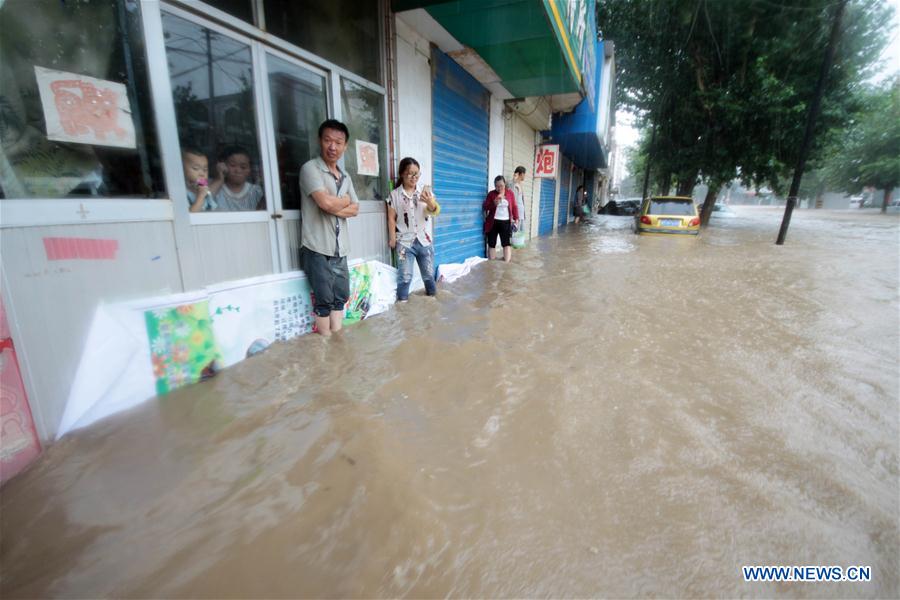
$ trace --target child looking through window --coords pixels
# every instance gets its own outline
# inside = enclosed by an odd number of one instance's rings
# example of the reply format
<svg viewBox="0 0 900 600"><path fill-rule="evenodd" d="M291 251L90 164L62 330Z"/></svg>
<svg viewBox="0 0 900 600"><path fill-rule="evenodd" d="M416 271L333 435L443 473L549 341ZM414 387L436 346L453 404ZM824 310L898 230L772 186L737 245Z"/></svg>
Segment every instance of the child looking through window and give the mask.
<svg viewBox="0 0 900 600"><path fill-rule="evenodd" d="M220 161L217 165L219 176L217 190L214 195L214 201L216 205L212 210L223 211L247 211L260 209L264 195L262 187L248 181L251 171L251 162L249 152L238 146L233 146L225 149L221 155Z"/></svg>
<svg viewBox="0 0 900 600"><path fill-rule="evenodd" d="M204 153L192 147L184 147L182 151L183 170L187 189L187 197L190 207L190 212L200 212L206 210L215 210L216 205L208 178L208 159Z"/></svg>

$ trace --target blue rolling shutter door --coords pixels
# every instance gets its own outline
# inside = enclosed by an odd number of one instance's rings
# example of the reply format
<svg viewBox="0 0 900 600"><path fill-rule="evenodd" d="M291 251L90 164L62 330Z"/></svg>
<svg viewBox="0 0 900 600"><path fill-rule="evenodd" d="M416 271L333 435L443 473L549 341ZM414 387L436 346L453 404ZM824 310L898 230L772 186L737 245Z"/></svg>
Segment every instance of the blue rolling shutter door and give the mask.
<svg viewBox="0 0 900 600"><path fill-rule="evenodd" d="M540 179L540 197L539 228L538 232L540 236L552 233L553 228L554 206L554 199L556 179Z"/></svg>
<svg viewBox="0 0 900 600"><path fill-rule="evenodd" d="M435 222L435 264L463 262L468 257L484 255L482 203L487 193L489 128L489 94L476 80L436 47L432 52L433 104L433 148L435 193L441 204L441 213Z"/></svg>
<svg viewBox="0 0 900 600"><path fill-rule="evenodd" d="M561 183L559 203L559 212L557 216L557 222L558 226L566 225L568 217L572 210L569 204L569 191L571 180L571 162L562 156L560 163L560 171Z"/></svg>

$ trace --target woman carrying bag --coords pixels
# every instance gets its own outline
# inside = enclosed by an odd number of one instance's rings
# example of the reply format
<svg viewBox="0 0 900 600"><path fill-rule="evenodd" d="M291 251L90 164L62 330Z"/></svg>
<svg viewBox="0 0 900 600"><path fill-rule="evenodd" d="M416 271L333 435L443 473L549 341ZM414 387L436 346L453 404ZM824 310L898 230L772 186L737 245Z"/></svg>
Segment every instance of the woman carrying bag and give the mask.
<svg viewBox="0 0 900 600"><path fill-rule="evenodd" d="M482 207L485 216L484 231L487 235L488 245L488 259L495 260L495 248L498 236L500 237L505 262L510 262L512 254L511 239L514 224L519 220L518 207L513 192L506 187L506 180L501 174L494 179L495 189L488 193Z"/></svg>
<svg viewBox="0 0 900 600"><path fill-rule="evenodd" d="M576 224L580 223L581 219L589 214L589 209L586 203L586 193L583 186L578 186L575 193L573 213L574 211L574 221Z"/></svg>

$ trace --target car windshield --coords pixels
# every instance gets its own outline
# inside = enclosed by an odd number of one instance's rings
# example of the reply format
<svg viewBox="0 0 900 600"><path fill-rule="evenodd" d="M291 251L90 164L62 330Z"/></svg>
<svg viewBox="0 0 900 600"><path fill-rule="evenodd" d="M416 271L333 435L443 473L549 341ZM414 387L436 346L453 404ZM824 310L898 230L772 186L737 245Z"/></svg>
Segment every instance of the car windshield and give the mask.
<svg viewBox="0 0 900 600"><path fill-rule="evenodd" d="M694 215L693 203L690 201L685 201L665 199L652 199L647 214L658 215Z"/></svg>

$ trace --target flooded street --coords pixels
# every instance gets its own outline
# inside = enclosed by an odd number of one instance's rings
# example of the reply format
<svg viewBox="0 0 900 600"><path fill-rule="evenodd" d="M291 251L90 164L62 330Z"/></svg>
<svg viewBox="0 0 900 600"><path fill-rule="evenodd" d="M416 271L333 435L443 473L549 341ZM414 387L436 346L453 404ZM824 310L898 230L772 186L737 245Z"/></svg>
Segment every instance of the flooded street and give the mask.
<svg viewBox="0 0 900 600"><path fill-rule="evenodd" d="M629 218L597 216L592 223L531 241L510 263L484 263L455 283L441 287L436 301L419 295L328 340L309 335L277 346L205 381L66 437L26 473L2 489L2 597L580 597L607 596L896 597L900 591L900 474L898 460L900 409L900 223L896 214L796 211L785 247L774 246L781 210L736 206L739 218L717 220L697 239L633 236ZM869 565L869 583L744 583L741 565Z"/></svg>

